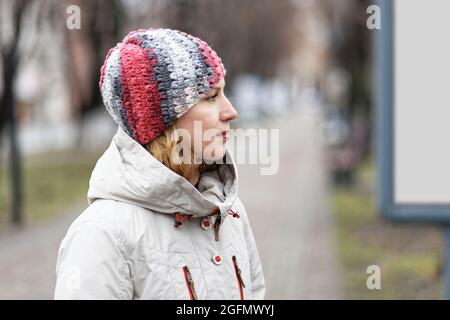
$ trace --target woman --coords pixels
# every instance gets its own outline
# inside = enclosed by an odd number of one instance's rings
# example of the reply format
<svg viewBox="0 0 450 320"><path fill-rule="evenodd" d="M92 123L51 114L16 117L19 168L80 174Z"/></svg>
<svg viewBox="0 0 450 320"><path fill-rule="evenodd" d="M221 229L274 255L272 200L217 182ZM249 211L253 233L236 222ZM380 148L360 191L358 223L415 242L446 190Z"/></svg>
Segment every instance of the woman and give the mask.
<svg viewBox="0 0 450 320"><path fill-rule="evenodd" d="M57 280L55 292L55 299L263 299L265 294L265 282L256 244L245 208L237 195L238 177L235 164L226 145L230 121L237 117L236 111L223 93L226 70L216 52L200 39L174 29L153 29L132 31L124 40L109 51L101 71L100 88L106 108L118 125L118 129L109 147L98 161L91 176L88 194L88 207L71 225L60 246L56 265Z"/></svg>

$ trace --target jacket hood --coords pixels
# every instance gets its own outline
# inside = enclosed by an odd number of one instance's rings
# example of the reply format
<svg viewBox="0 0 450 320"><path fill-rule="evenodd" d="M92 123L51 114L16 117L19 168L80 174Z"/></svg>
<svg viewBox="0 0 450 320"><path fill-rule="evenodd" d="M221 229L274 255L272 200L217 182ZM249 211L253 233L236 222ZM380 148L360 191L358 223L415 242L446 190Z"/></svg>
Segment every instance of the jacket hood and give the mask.
<svg viewBox="0 0 450 320"><path fill-rule="evenodd" d="M220 164L217 171L203 173L198 184L198 189L183 177L169 169L158 160L141 145L129 136L122 128L118 127L109 147L99 159L92 173L89 183L89 188L87 196L89 205L98 199L110 199L129 203L161 213L172 214L188 214L194 217L208 216L215 211L220 210L222 221L226 218L233 204L237 198L238 177L235 163L227 146L225 156L229 163Z"/></svg>

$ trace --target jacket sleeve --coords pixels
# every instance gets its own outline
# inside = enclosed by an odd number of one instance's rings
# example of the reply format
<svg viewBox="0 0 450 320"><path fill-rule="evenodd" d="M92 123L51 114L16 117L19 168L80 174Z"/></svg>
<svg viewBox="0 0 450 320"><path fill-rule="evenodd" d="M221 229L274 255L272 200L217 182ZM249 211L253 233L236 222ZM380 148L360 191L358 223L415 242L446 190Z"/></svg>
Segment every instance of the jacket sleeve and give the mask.
<svg viewBox="0 0 450 320"><path fill-rule="evenodd" d="M258 300L262 300L265 298L266 288L265 280L258 250L252 229L248 217L247 212L242 202L238 198L237 200L240 208L242 220L244 227L244 233L246 241L247 250L249 254L249 259L251 273L252 291L252 295L253 299Z"/></svg>
<svg viewBox="0 0 450 320"><path fill-rule="evenodd" d="M55 299L132 299L133 288L128 265L124 255L124 251L115 236L97 221L84 221L70 228L60 246L56 266L56 276Z"/></svg>

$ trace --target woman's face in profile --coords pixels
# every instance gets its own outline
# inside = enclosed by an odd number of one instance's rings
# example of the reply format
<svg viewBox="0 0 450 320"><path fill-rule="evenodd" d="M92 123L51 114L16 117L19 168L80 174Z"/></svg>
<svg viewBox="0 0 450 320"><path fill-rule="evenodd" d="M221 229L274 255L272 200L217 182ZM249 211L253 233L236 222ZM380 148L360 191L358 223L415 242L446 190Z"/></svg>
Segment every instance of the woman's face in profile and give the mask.
<svg viewBox="0 0 450 320"><path fill-rule="evenodd" d="M195 153L197 157L207 161L219 160L225 155L226 151L225 143L228 138L230 126L229 122L237 118L237 112L224 94L224 90L225 82L223 77L214 88L205 95L203 95L201 100L193 106L182 116L177 120L176 125L177 129L184 129L186 133L189 133L190 139L188 139L189 146Z"/></svg>

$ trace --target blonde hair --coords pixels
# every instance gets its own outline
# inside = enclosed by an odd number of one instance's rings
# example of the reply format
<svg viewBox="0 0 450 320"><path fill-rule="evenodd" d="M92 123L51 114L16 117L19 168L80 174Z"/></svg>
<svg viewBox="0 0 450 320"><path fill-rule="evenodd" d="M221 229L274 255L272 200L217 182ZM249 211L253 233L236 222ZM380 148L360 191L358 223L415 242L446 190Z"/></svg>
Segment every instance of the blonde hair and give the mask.
<svg viewBox="0 0 450 320"><path fill-rule="evenodd" d="M177 132L175 123L173 125L166 129L163 133L150 143L144 146L148 152L150 152L154 157L171 170L183 177L189 181L197 175L207 171L216 170L217 164L205 164L207 163L198 164L194 163L194 151L191 149L190 160L192 160L188 163L183 162L182 159L183 155L178 152L173 152L178 146L180 139Z"/></svg>

